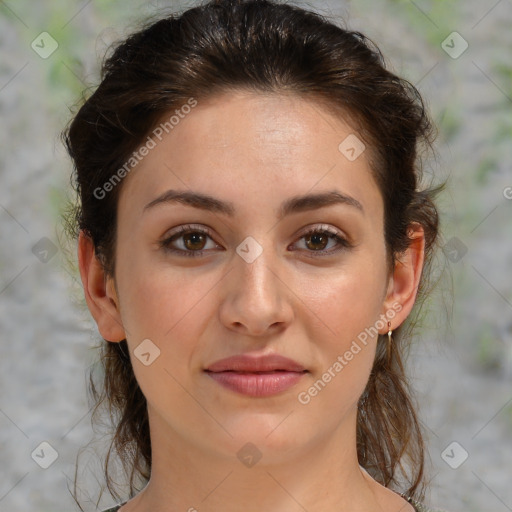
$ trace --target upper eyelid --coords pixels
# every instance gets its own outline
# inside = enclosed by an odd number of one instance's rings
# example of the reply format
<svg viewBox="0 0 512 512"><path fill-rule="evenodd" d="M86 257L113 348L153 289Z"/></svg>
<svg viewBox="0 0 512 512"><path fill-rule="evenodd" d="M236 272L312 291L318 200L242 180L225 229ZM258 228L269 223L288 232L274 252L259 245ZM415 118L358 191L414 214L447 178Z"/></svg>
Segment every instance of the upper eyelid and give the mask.
<svg viewBox="0 0 512 512"><path fill-rule="evenodd" d="M164 245L176 236L176 240L188 233L199 232L204 234L209 237L214 243L218 244L210 228L199 225L188 224L184 225L178 226L174 232L163 237L161 244ZM312 232L326 232L333 238L338 237L346 241L348 245L351 245L351 239L342 231L326 224L318 224L316 225L311 225L304 228L295 236L296 241L297 241ZM199 253L205 250L203 249L196 251L187 251L180 249L176 249L176 251L189 252L195 252Z"/></svg>
<svg viewBox="0 0 512 512"><path fill-rule="evenodd" d="M167 240L177 235L181 235L196 231L206 234L213 239L213 234L211 228L199 225L188 224L179 226L171 233L167 235L164 235L163 239ZM349 237L342 231L326 224L309 225L302 229L296 236L302 237L312 231L316 231L320 232L324 231L334 235L335 234L345 238Z"/></svg>

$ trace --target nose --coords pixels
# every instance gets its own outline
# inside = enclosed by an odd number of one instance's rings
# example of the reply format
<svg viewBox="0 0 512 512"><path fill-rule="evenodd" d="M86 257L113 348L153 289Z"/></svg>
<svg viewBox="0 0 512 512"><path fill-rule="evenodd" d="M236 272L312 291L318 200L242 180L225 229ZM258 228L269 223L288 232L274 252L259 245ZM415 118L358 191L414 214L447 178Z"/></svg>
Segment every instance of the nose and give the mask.
<svg viewBox="0 0 512 512"><path fill-rule="evenodd" d="M290 286L286 281L285 272L280 270L279 266L270 253L271 249L266 249L255 260L249 263L237 254L234 258L234 267L227 277L228 282L225 286L219 313L221 322L231 330L235 330L242 334L256 336L261 336L275 333L286 328L291 322L293 318L293 306L291 302L293 295Z"/></svg>

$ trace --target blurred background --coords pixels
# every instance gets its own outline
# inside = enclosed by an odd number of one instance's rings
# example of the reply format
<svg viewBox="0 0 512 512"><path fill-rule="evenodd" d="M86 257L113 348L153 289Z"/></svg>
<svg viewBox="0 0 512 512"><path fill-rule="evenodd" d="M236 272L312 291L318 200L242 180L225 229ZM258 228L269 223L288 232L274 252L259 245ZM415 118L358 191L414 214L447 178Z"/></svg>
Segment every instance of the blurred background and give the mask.
<svg viewBox="0 0 512 512"><path fill-rule="evenodd" d="M423 95L438 127L437 155L426 167L427 177L433 172L437 181L449 180L440 202L444 236L438 264L447 269L425 312L408 364L428 442L430 490L426 503L454 512L512 511L512 178L512 0L464 1L319 0L293 3L313 9L366 34L381 48L392 70L415 84ZM0 456L2 471L0 482L0 511L68 512L78 510L71 495L77 454L84 449L79 462L80 499L91 502L86 510L96 510L102 484L101 464L96 455L104 452L104 439L93 440L86 386L86 371L96 358L97 329L88 312L77 306L83 298L76 273L66 265L65 247L60 240L60 213L67 198L71 165L58 138L83 90L99 85L99 63L108 45L135 29L138 21L161 8L183 10L195 2L144 2L133 0L46 1L0 0L0 239ZM98 505L100 510L114 502L105 492Z"/></svg>

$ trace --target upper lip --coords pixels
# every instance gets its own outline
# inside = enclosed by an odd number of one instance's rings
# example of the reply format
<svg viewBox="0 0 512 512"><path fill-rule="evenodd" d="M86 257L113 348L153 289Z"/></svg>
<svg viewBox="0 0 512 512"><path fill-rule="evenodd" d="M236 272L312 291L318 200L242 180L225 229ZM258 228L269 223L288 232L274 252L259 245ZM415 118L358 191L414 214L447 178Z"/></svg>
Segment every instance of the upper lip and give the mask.
<svg viewBox="0 0 512 512"><path fill-rule="evenodd" d="M205 371L216 372L232 371L237 372L264 372L279 371L304 372L305 368L300 364L293 360L277 354L260 356L237 355L222 359L217 361L207 367Z"/></svg>

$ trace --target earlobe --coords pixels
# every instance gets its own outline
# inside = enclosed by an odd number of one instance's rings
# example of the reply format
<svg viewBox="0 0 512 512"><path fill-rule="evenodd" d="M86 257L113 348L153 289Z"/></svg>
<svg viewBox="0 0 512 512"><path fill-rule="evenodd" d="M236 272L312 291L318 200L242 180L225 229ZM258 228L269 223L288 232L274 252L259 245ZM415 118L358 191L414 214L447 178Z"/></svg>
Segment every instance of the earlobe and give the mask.
<svg viewBox="0 0 512 512"><path fill-rule="evenodd" d="M89 309L98 326L98 330L103 338L108 341L117 342L124 340L126 336L122 323L117 295L115 289L113 279L106 276L104 269L101 263L97 258L92 240L82 231L80 231L78 242L78 257L80 273L84 291L85 298Z"/></svg>
<svg viewBox="0 0 512 512"><path fill-rule="evenodd" d="M391 322L393 330L403 323L413 308L416 298L424 263L425 240L423 227L418 224L413 224L409 230L409 235L410 241L408 249L397 258L389 283L386 298L383 305L386 311L393 309L397 310L396 304L400 304L401 308L396 314Z"/></svg>

